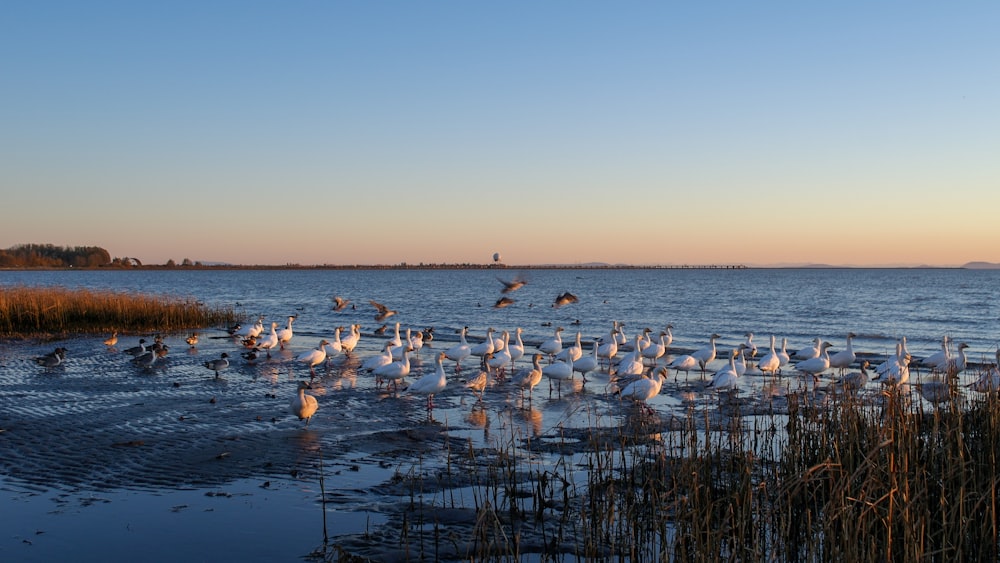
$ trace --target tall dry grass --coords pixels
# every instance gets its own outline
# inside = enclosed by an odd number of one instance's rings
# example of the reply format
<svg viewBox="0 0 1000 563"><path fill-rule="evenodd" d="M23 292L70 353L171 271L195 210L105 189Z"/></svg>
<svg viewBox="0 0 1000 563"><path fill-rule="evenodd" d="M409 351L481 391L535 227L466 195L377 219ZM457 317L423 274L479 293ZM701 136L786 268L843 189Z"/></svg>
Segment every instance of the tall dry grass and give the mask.
<svg viewBox="0 0 1000 563"><path fill-rule="evenodd" d="M108 291L99 291L58 287L40 287L12 286L0 288L0 337L33 337L54 335L120 332L176 331L188 329L231 324L238 320L238 315L230 308L211 308L190 299Z"/></svg>

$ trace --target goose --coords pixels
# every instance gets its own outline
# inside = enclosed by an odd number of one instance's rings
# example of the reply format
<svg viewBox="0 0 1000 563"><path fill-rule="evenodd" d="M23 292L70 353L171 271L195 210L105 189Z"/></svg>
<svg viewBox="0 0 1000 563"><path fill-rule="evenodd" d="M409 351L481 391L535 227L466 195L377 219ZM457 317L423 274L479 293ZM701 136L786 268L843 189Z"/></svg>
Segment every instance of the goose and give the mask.
<svg viewBox="0 0 1000 563"><path fill-rule="evenodd" d="M659 394L663 383L666 378L666 367L657 369L648 379L644 377L630 383L626 386L618 393L621 398L626 398L631 400L652 412L652 408L648 406L648 401Z"/></svg>
<svg viewBox="0 0 1000 563"><path fill-rule="evenodd" d="M398 388L398 384L407 376L410 374L411 368L409 357L410 350L407 346L403 351L401 359L380 367L373 371L377 379L382 381L389 380L392 382L394 389Z"/></svg>
<svg viewBox="0 0 1000 563"><path fill-rule="evenodd" d="M393 346L397 348L402 347L402 340L400 330L401 323L397 322L394 325L394 334L391 340Z"/></svg>
<svg viewBox="0 0 1000 563"><path fill-rule="evenodd" d="M263 321L263 316L260 316L254 324L243 328L236 333L236 336L243 338L243 339L252 338L256 339L264 330Z"/></svg>
<svg viewBox="0 0 1000 563"><path fill-rule="evenodd" d="M907 383L909 378L909 363L911 358L909 354L897 355L891 365L886 369L885 373L879 375L883 384L887 386L897 388ZM898 344L900 350L903 348Z"/></svg>
<svg viewBox="0 0 1000 563"><path fill-rule="evenodd" d="M444 352L440 352L437 357L435 363L435 369L433 373L424 375L412 383L405 391L409 394L421 394L427 396L427 410L433 410L433 399L434 395L440 392L446 387L447 381L443 365L443 360L445 356Z"/></svg>
<svg viewBox="0 0 1000 563"><path fill-rule="evenodd" d="M112 348L117 344L118 340L118 331L113 331L112 335L103 341L103 344L110 348Z"/></svg>
<svg viewBox="0 0 1000 563"><path fill-rule="evenodd" d="M292 339L293 335L292 324L295 319L295 316L288 316L287 326L283 329L282 329L277 332L279 342L279 346L282 350L286 344Z"/></svg>
<svg viewBox="0 0 1000 563"><path fill-rule="evenodd" d="M350 300L342 298L341 296L334 296L332 299L334 304L333 305L333 310L339 312L346 308L349 303L350 305Z"/></svg>
<svg viewBox="0 0 1000 563"><path fill-rule="evenodd" d="M947 402L951 397L951 388L947 382L936 380L928 380L917 384L916 387L923 398L932 404L935 408L939 407L941 403Z"/></svg>
<svg viewBox="0 0 1000 563"><path fill-rule="evenodd" d="M352 324L351 327L350 333L341 337L341 346L345 355L350 356L358 344L361 336L360 329L360 324Z"/></svg>
<svg viewBox="0 0 1000 563"><path fill-rule="evenodd" d="M541 380L543 374L543 370L540 363L543 356L540 352L532 355L532 366L529 368L525 368L516 373L512 378L513 383L517 386L521 393L523 398L524 390L528 391L530 401L533 389Z"/></svg>
<svg viewBox="0 0 1000 563"><path fill-rule="evenodd" d="M806 360L816 358L821 354L822 339L818 337L813 340L814 345L805 347L797 351L793 356L794 359L799 360Z"/></svg>
<svg viewBox="0 0 1000 563"><path fill-rule="evenodd" d="M856 359L856 354L853 348L853 340L856 336L856 334L852 332L848 332L846 339L846 345L845 349L830 356L830 367L840 369L842 374Z"/></svg>
<svg viewBox="0 0 1000 563"><path fill-rule="evenodd" d="M969 388L974 391L980 393L995 393L1000 390L1000 348L996 353L996 364L988 369L975 381L969 384Z"/></svg>
<svg viewBox="0 0 1000 563"><path fill-rule="evenodd" d="M562 350L562 345L561 332L565 330L561 326L555 328L553 337L543 342L538 346L538 350L544 354L548 355L551 360Z"/></svg>
<svg viewBox="0 0 1000 563"><path fill-rule="evenodd" d="M466 359L471 355L471 348L466 339L466 334L468 330L467 326L460 329L460 343L453 346L445 351L446 357L456 363L455 370L456 372L461 370L461 362Z"/></svg>
<svg viewBox="0 0 1000 563"><path fill-rule="evenodd" d="M419 352L423 348L424 344L424 333L421 331L416 331L413 335L408 337L408 341L409 345L413 350L415 352ZM408 332L409 335L409 329Z"/></svg>
<svg viewBox="0 0 1000 563"><path fill-rule="evenodd" d="M279 345L279 338L276 331L277 323L272 321L270 331L267 336L258 340L253 348L264 349L268 358L271 358L270 350Z"/></svg>
<svg viewBox="0 0 1000 563"><path fill-rule="evenodd" d="M602 339L597 353L599 358L606 359L609 366L614 358L617 356L618 348L617 336L613 331L606 342Z"/></svg>
<svg viewBox="0 0 1000 563"><path fill-rule="evenodd" d="M203 365L214 372L217 379L219 376L219 372L228 368L230 364L227 353L223 352L219 358L206 361Z"/></svg>
<svg viewBox="0 0 1000 563"><path fill-rule="evenodd" d="M407 328L405 332L405 338L393 339L392 341L394 346L393 351L393 360L397 361L401 359L403 350L408 348L413 352L413 348L409 343L411 339L411 329ZM404 346L404 342L407 344Z"/></svg>
<svg viewBox="0 0 1000 563"><path fill-rule="evenodd" d="M384 352L368 358L362 363L361 368L366 371L372 371L393 361L392 352L393 346L391 342L386 342L384 349Z"/></svg>
<svg viewBox="0 0 1000 563"><path fill-rule="evenodd" d="M781 365L781 359L775 348L775 337L772 333L770 337L770 344L769 351L758 361L757 366L758 370L764 374L775 375L780 369Z"/></svg>
<svg viewBox="0 0 1000 563"><path fill-rule="evenodd" d="M905 337L903 337L896 343L895 352L874 368L875 374L874 379L877 379L892 370L897 369L900 359L909 355L905 348Z"/></svg>
<svg viewBox="0 0 1000 563"><path fill-rule="evenodd" d="M315 396L305 393L305 390L313 388L308 382L299 381L297 393L290 402L290 412L300 420L306 420L305 428L307 428L312 417L318 409L318 402Z"/></svg>
<svg viewBox="0 0 1000 563"><path fill-rule="evenodd" d="M832 388L842 390L850 393L854 393L863 388L869 382L869 375L867 369L870 365L868 361L862 361L860 367L860 371L847 373L838 380L832 384Z"/></svg>
<svg viewBox="0 0 1000 563"><path fill-rule="evenodd" d="M502 378L505 372L507 364L512 364L513 360L506 344L509 340L509 332L505 330L502 333L502 339L504 344L498 349L500 350L494 352L487 362L487 365L492 369Z"/></svg>
<svg viewBox="0 0 1000 563"><path fill-rule="evenodd" d="M823 342L820 346L821 351L818 357L800 361L795 364L795 370L801 373L811 375L815 382L818 381L819 375L830 368L830 359L827 350L832 344L828 342Z"/></svg>
<svg viewBox="0 0 1000 563"><path fill-rule="evenodd" d="M613 333L616 340L617 345L620 347L626 346L628 343L628 338L624 330L625 324L621 322L613 321L613 326L614 330Z"/></svg>
<svg viewBox="0 0 1000 563"><path fill-rule="evenodd" d="M573 369L581 374L583 381L586 382L586 375L589 373L598 369L599 365L598 348L599 350L598 342L594 340L592 347L592 353L588 355L584 355L573 363Z"/></svg>
<svg viewBox="0 0 1000 563"><path fill-rule="evenodd" d="M641 350L639 343L642 337L637 335L633 351L623 357L619 362L615 370L615 375L619 377L633 375L638 375L642 373L645 367L641 359Z"/></svg>
<svg viewBox="0 0 1000 563"><path fill-rule="evenodd" d="M664 330L665 335L663 340L665 348L665 350L669 350L669 349L672 344L673 338L672 329L674 328L672 324L667 324Z"/></svg>
<svg viewBox="0 0 1000 563"><path fill-rule="evenodd" d="M782 341L781 349L777 353L778 357L780 361L778 371L779 375L782 368L790 363L790 356L787 350L787 338L783 336Z"/></svg>
<svg viewBox="0 0 1000 563"><path fill-rule="evenodd" d="M315 377L315 366L316 366L326 361L326 345L329 343L325 339L320 341L320 342L316 348L302 353L296 358L297 361L308 365L310 369L310 373L312 377Z"/></svg>
<svg viewBox="0 0 1000 563"><path fill-rule="evenodd" d="M325 349L327 356L326 360L329 361L333 355L343 353L343 345L341 339L341 333L344 328L339 326L334 328L333 341L327 343Z"/></svg>
<svg viewBox="0 0 1000 563"><path fill-rule="evenodd" d="M675 370L675 373L684 372L688 376L690 371L698 367L699 363L695 357L691 355L682 355L675 358L667 367Z"/></svg>
<svg viewBox="0 0 1000 563"><path fill-rule="evenodd" d="M753 339L754 335L753 332L748 332L744 334L746 339L744 344L746 348L749 352L751 358L755 357L758 351L757 346L753 343Z"/></svg>
<svg viewBox="0 0 1000 563"><path fill-rule="evenodd" d="M658 340L652 341L648 346L643 349L641 354L643 358L652 360L652 366L656 366L659 358L665 355L667 346L665 339L667 335L667 331L660 331Z"/></svg>
<svg viewBox="0 0 1000 563"><path fill-rule="evenodd" d="M472 392L477 396L477 403L482 401L485 390L489 384L489 370L481 370L476 376L466 381L464 387Z"/></svg>
<svg viewBox="0 0 1000 563"><path fill-rule="evenodd" d="M691 354L697 361L703 375L705 374L707 365L713 361L716 357L716 347L715 343L716 339L720 338L720 335L713 333L709 338L709 345L706 347L696 351Z"/></svg>

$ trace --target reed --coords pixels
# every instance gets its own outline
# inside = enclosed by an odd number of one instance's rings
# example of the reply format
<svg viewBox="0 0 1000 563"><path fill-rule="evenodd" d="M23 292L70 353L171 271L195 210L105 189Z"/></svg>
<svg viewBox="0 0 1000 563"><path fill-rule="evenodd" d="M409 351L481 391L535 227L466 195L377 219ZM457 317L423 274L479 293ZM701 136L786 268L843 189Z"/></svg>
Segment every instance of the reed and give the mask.
<svg viewBox="0 0 1000 563"><path fill-rule="evenodd" d="M458 539L445 558L490 561L548 560L799 561L883 560L888 561L947 560L998 561L998 486L1000 482L1000 399L993 394L973 399L956 390L951 401L936 407L920 399L915 390L905 388L855 396L790 395L780 409L744 414L740 402L724 408L705 404L674 420L648 416L628 417L615 427L600 419L557 444L549 435L546 445L512 433L485 449L468 448L460 459L447 461L467 479L437 481L436 487L471 487L475 522L434 531ZM429 497L414 495L397 537L404 544L414 515L434 514L435 506L418 506ZM422 490L418 472L410 475L412 490Z"/></svg>
<svg viewBox="0 0 1000 563"><path fill-rule="evenodd" d="M99 334L117 330L121 333L159 331L167 332L212 326L226 326L239 320L239 316L230 308L208 307L192 299L107 291L50 287L9 286L0 288L0 337L35 337L72 334Z"/></svg>

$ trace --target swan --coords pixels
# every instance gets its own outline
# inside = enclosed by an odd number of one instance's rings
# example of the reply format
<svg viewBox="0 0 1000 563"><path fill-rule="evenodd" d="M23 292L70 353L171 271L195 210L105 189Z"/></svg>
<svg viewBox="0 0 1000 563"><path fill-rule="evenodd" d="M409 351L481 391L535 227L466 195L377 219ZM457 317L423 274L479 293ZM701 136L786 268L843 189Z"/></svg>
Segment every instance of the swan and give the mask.
<svg viewBox="0 0 1000 563"><path fill-rule="evenodd" d="M341 347L345 355L350 356L353 351L359 343L361 335L360 330L360 324L352 324L350 332L345 336L341 336Z"/></svg>
<svg viewBox="0 0 1000 563"><path fill-rule="evenodd" d="M551 338L543 342L538 346L538 350L552 358L562 350L562 344L561 333L565 329L562 327L556 327L554 330L554 336Z"/></svg>
<svg viewBox="0 0 1000 563"><path fill-rule="evenodd" d="M295 319L295 316L288 316L287 326L283 329L282 329L277 332L279 343L279 347L283 350L285 345L292 339L293 335L292 324Z"/></svg>
<svg viewBox="0 0 1000 563"><path fill-rule="evenodd" d="M795 364L795 370L801 373L811 375L816 383L820 374L830 368L830 359L827 350L832 344L828 342L823 342L820 346L820 353L818 357L802 360Z"/></svg>
<svg viewBox="0 0 1000 563"><path fill-rule="evenodd" d="M203 364L206 368L215 372L215 377L219 378L219 372L228 368L230 364L227 353L223 352L219 358L207 361Z"/></svg>
<svg viewBox="0 0 1000 563"><path fill-rule="evenodd" d="M657 369L649 378L641 378L628 384L619 393L620 397L629 399L652 411L651 407L648 406L648 401L659 394L663 383L666 378L666 367Z"/></svg>
<svg viewBox="0 0 1000 563"><path fill-rule="evenodd" d="M691 354L697 361L704 377L707 365L716 358L716 347L715 343L716 339L720 338L720 335L713 333L709 338L709 345L706 347L696 351Z"/></svg>
<svg viewBox="0 0 1000 563"><path fill-rule="evenodd" d="M398 383L410 374L411 368L409 357L410 350L407 346L403 351L401 359L372 370L378 381L387 380L391 380L394 388L398 388Z"/></svg>
<svg viewBox="0 0 1000 563"><path fill-rule="evenodd" d="M254 347L258 349L264 349L268 358L271 358L270 350L279 345L279 338L276 331L277 322L272 322L270 332L266 337L259 339Z"/></svg>
<svg viewBox="0 0 1000 563"><path fill-rule="evenodd" d="M643 349L641 354L643 358L651 359L654 367L657 365L659 358L665 355L667 346L666 341L667 331L660 331L658 340L653 340L648 346Z"/></svg>
<svg viewBox="0 0 1000 563"><path fill-rule="evenodd" d="M296 358L297 361L309 365L311 376L315 378L315 366L323 363L326 359L326 346L329 342L324 339L318 344L317 348L304 352Z"/></svg>
<svg viewBox="0 0 1000 563"><path fill-rule="evenodd" d="M310 384L304 381L299 381L297 393L290 403L290 412L301 420L306 420L305 428L307 428L312 417L318 409L318 402L316 397L305 393L305 389L311 389Z"/></svg>
<svg viewBox="0 0 1000 563"><path fill-rule="evenodd" d="M848 332L846 339L846 345L845 349L830 356L830 367L840 369L842 374L856 359L856 354L853 348L853 340L857 335L852 332Z"/></svg>
<svg viewBox="0 0 1000 563"><path fill-rule="evenodd" d="M540 363L543 356L540 352L532 355L532 366L529 368L525 368L518 372L513 376L512 380L522 393L522 400L524 391L527 390L529 394L529 402L531 397L533 389L541 380L543 374L543 370Z"/></svg>
<svg viewBox="0 0 1000 563"><path fill-rule="evenodd" d="M780 369L781 365L781 359L775 348L775 337L772 333L770 337L770 344L769 351L758 361L757 366L758 370L764 374L775 375Z"/></svg>
<svg viewBox="0 0 1000 563"><path fill-rule="evenodd" d="M433 373L424 375L412 383L405 391L409 394L421 394L427 396L427 410L433 410L433 399L434 395L440 392L446 387L447 381L443 365L443 360L445 356L444 352L440 352L435 361L435 369Z"/></svg>
<svg viewBox="0 0 1000 563"><path fill-rule="evenodd" d="M818 337L813 340L813 345L805 347L797 351L793 356L794 359L799 360L806 360L819 357L822 351L822 339Z"/></svg>
<svg viewBox="0 0 1000 563"><path fill-rule="evenodd" d="M471 348L466 340L466 334L469 327L465 326L459 331L460 335L460 343L453 346L445 351L446 357L452 361L456 362L455 371L460 371L461 367L461 362L471 355Z"/></svg>

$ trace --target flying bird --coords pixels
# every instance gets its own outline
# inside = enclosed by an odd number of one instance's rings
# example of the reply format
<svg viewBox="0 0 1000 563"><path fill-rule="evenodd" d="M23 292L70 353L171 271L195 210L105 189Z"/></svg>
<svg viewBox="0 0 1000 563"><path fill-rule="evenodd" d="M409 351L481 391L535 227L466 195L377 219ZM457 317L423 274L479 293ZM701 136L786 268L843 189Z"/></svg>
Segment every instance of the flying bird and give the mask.
<svg viewBox="0 0 1000 563"><path fill-rule="evenodd" d="M496 302L493 307L499 309L504 308L511 305L516 301L506 296L501 296Z"/></svg>
<svg viewBox="0 0 1000 563"><path fill-rule="evenodd" d="M335 296L332 298L334 303L333 310L338 312L346 308L349 303L350 305L350 300L345 299L340 296Z"/></svg>
<svg viewBox="0 0 1000 563"><path fill-rule="evenodd" d="M528 281L523 278L518 276L512 280L508 281L498 277L497 278L504 286L500 293L510 293L516 291L525 285Z"/></svg>
<svg viewBox="0 0 1000 563"><path fill-rule="evenodd" d="M573 294L569 292L565 292L556 297L554 302L553 307L558 308L565 305L578 302L578 297Z"/></svg>
<svg viewBox="0 0 1000 563"><path fill-rule="evenodd" d="M373 300L370 300L369 303L378 310L378 312L375 317L376 322L381 322L391 316L396 314L398 312L396 310L392 310L384 305Z"/></svg>

